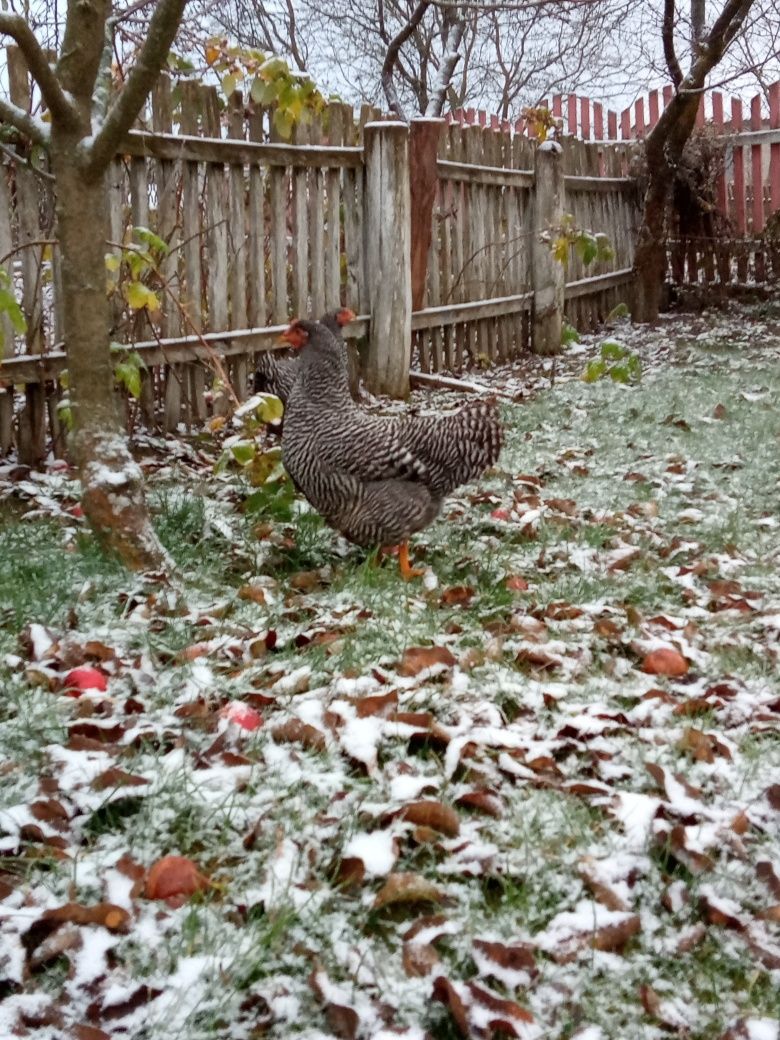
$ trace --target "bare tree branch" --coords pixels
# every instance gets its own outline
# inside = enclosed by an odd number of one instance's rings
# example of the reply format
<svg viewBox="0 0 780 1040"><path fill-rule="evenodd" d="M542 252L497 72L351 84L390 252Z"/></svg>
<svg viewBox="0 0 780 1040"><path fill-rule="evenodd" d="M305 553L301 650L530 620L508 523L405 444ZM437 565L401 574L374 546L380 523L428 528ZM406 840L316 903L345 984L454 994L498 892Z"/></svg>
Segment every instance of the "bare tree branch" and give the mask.
<svg viewBox="0 0 780 1040"><path fill-rule="evenodd" d="M105 120L88 151L88 164L96 175L101 172L110 160L123 136L131 127L156 79L174 40L187 0L160 0L150 19L145 41L121 90L108 112Z"/></svg>
<svg viewBox="0 0 780 1040"><path fill-rule="evenodd" d="M14 127L34 143L44 146L48 146L49 136L49 131L46 125L26 111L0 98L0 119Z"/></svg>
<svg viewBox="0 0 780 1040"><path fill-rule="evenodd" d="M691 0L691 56L693 61L697 56L700 43L704 36L705 22L705 9L706 5L705 0Z"/></svg>
<svg viewBox="0 0 780 1040"><path fill-rule="evenodd" d="M400 102L393 83L393 70L397 61L401 46L413 33L421 21L425 13L431 4L432 0L420 0L408 21L390 42L381 73L381 83L390 109L400 118L406 120L406 116Z"/></svg>
<svg viewBox="0 0 780 1040"><path fill-rule="evenodd" d="M38 85L45 103L54 118L66 124L72 124L77 118L77 110L63 90L51 65L26 20L20 15L0 13L0 32L13 38L21 51L31 75Z"/></svg>
<svg viewBox="0 0 780 1040"><path fill-rule="evenodd" d="M675 7L674 0L664 0L664 11L662 27L662 41L667 68L673 84L677 89L684 78L675 50L674 41L674 29Z"/></svg>
<svg viewBox="0 0 780 1040"><path fill-rule="evenodd" d="M447 92L454 70L460 58L459 50L465 31L465 22L463 18L455 18L448 27L445 42L445 53L424 114L428 117L441 117Z"/></svg>

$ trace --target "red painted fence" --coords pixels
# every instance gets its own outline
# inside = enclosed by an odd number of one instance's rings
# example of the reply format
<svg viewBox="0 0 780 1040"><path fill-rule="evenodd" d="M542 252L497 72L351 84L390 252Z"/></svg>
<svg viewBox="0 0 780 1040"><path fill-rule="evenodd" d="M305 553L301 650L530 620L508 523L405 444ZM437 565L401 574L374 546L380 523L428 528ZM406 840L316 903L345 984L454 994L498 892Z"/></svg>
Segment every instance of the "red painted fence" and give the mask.
<svg viewBox="0 0 780 1040"><path fill-rule="evenodd" d="M749 276L758 281L765 280L767 257L759 240L770 216L780 210L780 80L747 102L715 90L703 93L697 116L697 126L726 137L724 168L715 185L715 208L722 217L704 235L686 236L681 224L680 240L670 244L670 262L675 281L726 281L734 278L743 283ZM622 111L607 109L600 103L578 95L555 95L540 102L539 107L547 107L561 123L562 134L588 142L626 143L644 138L653 130L673 95L672 85L651 91ZM510 122L474 109L459 110L447 117L451 121L488 125L532 137L534 129L521 118ZM780 277L780 256L775 249L772 265L774 277Z"/></svg>

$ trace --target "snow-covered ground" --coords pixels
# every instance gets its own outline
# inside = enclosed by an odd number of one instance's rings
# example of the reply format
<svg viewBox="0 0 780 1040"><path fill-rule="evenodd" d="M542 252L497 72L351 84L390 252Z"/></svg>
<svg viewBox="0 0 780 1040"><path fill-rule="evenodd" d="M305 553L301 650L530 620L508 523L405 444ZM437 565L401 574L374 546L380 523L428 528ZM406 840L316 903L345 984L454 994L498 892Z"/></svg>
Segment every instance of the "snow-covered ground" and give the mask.
<svg viewBox="0 0 780 1040"><path fill-rule="evenodd" d="M591 1040L679 1036L699 1040L778 1040L780 1007L780 306L767 304L613 331L644 363L643 381L634 387L578 379L599 338L578 345L554 366L537 361L473 375L506 395L507 444L497 470L450 500L436 525L416 540L415 558L430 569L424 580L405 585L389 560L379 567L343 543L286 492L250 488L239 472L212 473L218 447L209 439L141 445L161 530L182 571L181 591L132 580L100 556L81 527L69 473L27 474L11 465L0 468L0 993L0 1036L158 1039L510 1037ZM99 670L107 688L68 696L65 676L80 666ZM418 393L414 406L451 407L456 395Z"/></svg>

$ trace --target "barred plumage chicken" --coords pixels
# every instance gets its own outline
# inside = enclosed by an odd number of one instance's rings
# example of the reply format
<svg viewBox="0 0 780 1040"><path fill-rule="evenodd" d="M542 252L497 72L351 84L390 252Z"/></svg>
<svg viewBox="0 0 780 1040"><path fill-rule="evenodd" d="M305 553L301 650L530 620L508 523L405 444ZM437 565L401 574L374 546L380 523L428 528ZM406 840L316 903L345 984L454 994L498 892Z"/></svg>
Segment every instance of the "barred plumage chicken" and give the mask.
<svg viewBox="0 0 780 1040"><path fill-rule="evenodd" d="M410 568L408 552L408 539L436 519L446 494L475 478L498 459L502 441L502 429L495 401L473 402L452 415L440 417L418 416L384 417L366 414L350 398L345 354L334 336L320 322L294 321L282 337L301 351L298 374L287 401L283 445L283 463L295 485L331 526L352 542L365 547L400 546L399 561L404 578L421 573Z"/></svg>
<svg viewBox="0 0 780 1040"><path fill-rule="evenodd" d="M254 393L262 392L274 394L286 405L299 365L299 358L293 351L264 351L258 357L253 382ZM354 312L345 307L328 313L321 318L320 322L327 327L341 344L342 342L342 328L355 318Z"/></svg>

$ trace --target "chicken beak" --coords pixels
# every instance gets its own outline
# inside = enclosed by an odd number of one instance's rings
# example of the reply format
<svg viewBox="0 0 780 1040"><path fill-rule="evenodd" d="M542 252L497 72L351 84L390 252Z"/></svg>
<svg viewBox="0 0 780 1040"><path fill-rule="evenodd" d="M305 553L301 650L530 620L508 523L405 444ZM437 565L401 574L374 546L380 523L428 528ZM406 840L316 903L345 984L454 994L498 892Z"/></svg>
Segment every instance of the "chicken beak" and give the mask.
<svg viewBox="0 0 780 1040"><path fill-rule="evenodd" d="M337 319L342 327L348 324L356 319L356 315L355 312L348 308L343 308L338 312Z"/></svg>

